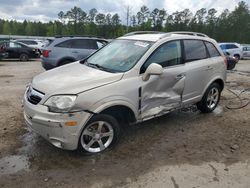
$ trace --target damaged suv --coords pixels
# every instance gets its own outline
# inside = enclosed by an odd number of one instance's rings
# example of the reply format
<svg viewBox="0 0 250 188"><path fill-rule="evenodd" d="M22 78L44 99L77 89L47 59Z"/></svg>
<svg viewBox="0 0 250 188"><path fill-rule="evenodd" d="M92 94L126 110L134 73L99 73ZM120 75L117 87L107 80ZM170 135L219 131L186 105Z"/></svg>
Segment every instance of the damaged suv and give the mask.
<svg viewBox="0 0 250 188"><path fill-rule="evenodd" d="M216 41L203 34L188 32L173 32L169 33L151 32L133 32L116 39L87 58L83 60L45 72L33 78L24 95L24 117L28 126L55 146L63 149L74 150L78 148L88 153L97 153L112 147L120 136L121 125L138 123L186 106L196 104L200 111L206 113L212 112L216 107L220 99L226 77L226 60Z"/></svg>

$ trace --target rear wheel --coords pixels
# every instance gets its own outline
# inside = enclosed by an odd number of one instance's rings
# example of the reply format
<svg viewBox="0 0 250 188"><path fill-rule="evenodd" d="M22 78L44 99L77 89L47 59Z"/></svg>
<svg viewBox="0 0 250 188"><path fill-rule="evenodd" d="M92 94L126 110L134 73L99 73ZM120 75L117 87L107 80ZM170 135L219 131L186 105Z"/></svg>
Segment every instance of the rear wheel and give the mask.
<svg viewBox="0 0 250 188"><path fill-rule="evenodd" d="M80 150L81 150L88 153L98 153L108 149L112 147L117 141L119 137L120 133L120 128L116 119L109 115L102 114L98 114L98 115L93 116L83 130L81 136L80 135L79 146Z"/></svg>
<svg viewBox="0 0 250 188"><path fill-rule="evenodd" d="M221 87L218 83L212 83L208 88L205 93L202 99L198 104L197 102L197 107L201 112L206 113L212 112L217 106L219 102L222 88Z"/></svg>
<svg viewBox="0 0 250 188"><path fill-rule="evenodd" d="M28 55L23 53L24 54L21 54L19 58L21 62L22 61L28 61L29 60L29 56Z"/></svg>

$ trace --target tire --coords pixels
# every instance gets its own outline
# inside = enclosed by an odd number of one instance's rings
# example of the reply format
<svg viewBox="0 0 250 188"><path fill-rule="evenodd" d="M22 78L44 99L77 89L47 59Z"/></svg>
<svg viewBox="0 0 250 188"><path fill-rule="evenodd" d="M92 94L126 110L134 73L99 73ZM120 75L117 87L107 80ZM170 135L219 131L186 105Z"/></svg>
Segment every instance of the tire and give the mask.
<svg viewBox="0 0 250 188"><path fill-rule="evenodd" d="M197 103L197 108L203 113L209 113L213 111L217 106L220 100L221 93L222 89L220 85L219 84L214 82L208 87L201 101Z"/></svg>
<svg viewBox="0 0 250 188"><path fill-rule="evenodd" d="M113 147L117 142L119 137L120 137L120 127L116 119L113 117L109 115L102 114L98 114L93 116L84 128L79 139L79 145L78 149L83 152L89 154L93 154L105 151L106 150Z"/></svg>
<svg viewBox="0 0 250 188"><path fill-rule="evenodd" d="M70 60L64 60L58 64L60 65L58 66L62 66L70 63L74 61Z"/></svg>
<svg viewBox="0 0 250 188"><path fill-rule="evenodd" d="M23 53L22 53L19 58L21 62L22 61L28 61L29 60L29 56L27 54Z"/></svg>

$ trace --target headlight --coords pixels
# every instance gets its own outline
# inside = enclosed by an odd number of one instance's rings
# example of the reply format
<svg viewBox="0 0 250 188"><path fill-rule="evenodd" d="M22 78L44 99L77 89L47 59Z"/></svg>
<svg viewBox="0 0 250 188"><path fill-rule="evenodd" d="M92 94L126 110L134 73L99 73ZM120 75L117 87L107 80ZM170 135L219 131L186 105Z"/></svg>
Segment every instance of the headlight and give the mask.
<svg viewBox="0 0 250 188"><path fill-rule="evenodd" d="M49 107L49 111L52 112L67 112L73 107L77 96L75 95L57 95L49 98L44 104L44 105Z"/></svg>

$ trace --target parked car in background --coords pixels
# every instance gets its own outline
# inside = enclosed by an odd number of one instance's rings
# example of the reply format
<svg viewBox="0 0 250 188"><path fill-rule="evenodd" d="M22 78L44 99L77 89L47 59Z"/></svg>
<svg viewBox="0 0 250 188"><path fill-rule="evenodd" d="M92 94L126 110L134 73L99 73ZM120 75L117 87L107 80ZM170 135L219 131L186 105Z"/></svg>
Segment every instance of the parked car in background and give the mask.
<svg viewBox="0 0 250 188"><path fill-rule="evenodd" d="M229 54L229 56L237 58L239 60L241 59L243 54L241 45L237 43L221 43L219 44L220 48L224 51L222 52L228 52Z"/></svg>
<svg viewBox="0 0 250 188"><path fill-rule="evenodd" d="M15 42L19 42L23 43L32 48L36 48L40 53L41 55L41 49L45 43L43 42L45 41L34 39L16 39Z"/></svg>
<svg viewBox="0 0 250 188"><path fill-rule="evenodd" d="M24 96L24 116L26 124L33 130L42 136L55 146L63 149L74 150L78 148L85 152L92 153L101 152L113 146L119 137L123 126L140 122L168 113L183 107L196 104L199 110L204 113L212 112L217 106L220 100L220 95L226 80L226 60L216 41L200 33L182 32L163 33L155 32L134 32L118 38L83 60L48 71L34 77ZM67 42L80 42L72 38L56 44L69 47ZM100 39L90 40L86 38L90 43L96 42Z"/></svg>
<svg viewBox="0 0 250 188"><path fill-rule="evenodd" d="M3 51L7 53L7 57L4 58L17 58L21 60L19 61L27 61L31 58L35 58L39 56L39 53L37 49L33 48L30 47L20 42L6 41L0 43L0 47Z"/></svg>
<svg viewBox="0 0 250 188"><path fill-rule="evenodd" d="M77 37L72 36L66 37L68 36L64 37L59 37L55 38L53 42L51 42L48 46L43 49L42 54L41 60L42 62L42 66L47 70L60 66L79 60L86 58L88 56L95 51L108 43L106 40L94 37L81 37L77 36Z"/></svg>
<svg viewBox="0 0 250 188"><path fill-rule="evenodd" d="M225 58L226 56L227 66L227 70L233 70L238 62L240 60L234 57L231 57L229 53L225 52L224 51Z"/></svg>
<svg viewBox="0 0 250 188"><path fill-rule="evenodd" d="M3 46L0 46L0 60L8 57L8 54L5 50Z"/></svg>
<svg viewBox="0 0 250 188"><path fill-rule="evenodd" d="M250 46L244 46L242 47L243 51L243 55L242 57L243 59L246 58L250 58Z"/></svg>

